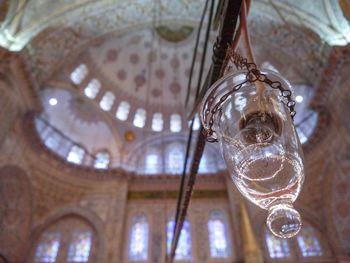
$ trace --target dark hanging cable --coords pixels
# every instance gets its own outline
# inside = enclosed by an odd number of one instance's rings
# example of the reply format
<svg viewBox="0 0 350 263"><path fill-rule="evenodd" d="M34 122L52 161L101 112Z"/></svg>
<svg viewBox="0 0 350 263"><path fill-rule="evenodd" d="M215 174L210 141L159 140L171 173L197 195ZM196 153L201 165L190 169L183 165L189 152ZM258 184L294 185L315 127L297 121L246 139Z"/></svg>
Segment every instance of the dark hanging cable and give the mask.
<svg viewBox="0 0 350 263"><path fill-rule="evenodd" d="M242 0L226 0L225 11L223 17L219 35L213 48L212 65L209 72L209 76L207 77L205 85L202 89L206 89L220 77L225 56L227 49L233 38L242 2ZM170 257L168 262L172 262L174 258L177 244L190 200L193 192L193 188L198 170L199 164L205 145L205 138L202 125L197 140L193 159L191 162L191 167L187 184L186 191L184 195L184 200L182 195L179 195L178 204L180 201L180 204L177 208L176 212L178 219L175 225L175 232L171 247ZM184 201L181 202L182 198ZM184 167L185 171L186 167ZM193 125L193 118L192 123ZM183 192L183 185L182 190Z"/></svg>
<svg viewBox="0 0 350 263"><path fill-rule="evenodd" d="M177 246L179 235L175 234L181 230L183 225L183 221L179 221L180 210L183 193L184 186L185 182L187 167L191 145L193 132L194 118L192 118L190 128L186 149L185 159L182 176L181 178L179 194L177 202L177 207L176 211L174 233L172 243L170 258L171 263L175 255L175 250ZM196 89L196 98L198 96L202 79L207 49L212 21L214 11L215 1L216 0L212 0L210 9L209 18L207 26L204 44L203 51L200 68L200 73ZM191 79L194 65L195 53L193 58L190 77L189 86L187 87L191 88ZM201 23L203 22L205 13L209 0L207 0L206 3L203 14L202 13ZM197 36L195 52L198 46L198 42L200 34L201 24ZM187 95L189 94L189 89Z"/></svg>
<svg viewBox="0 0 350 263"><path fill-rule="evenodd" d="M208 4L209 0L207 0L205 3L205 4L201 17L197 33L194 51L192 60L191 65L190 71L188 84L185 102L185 107L187 107L190 95L191 88L192 84L192 77L194 69L195 63L195 61L199 44L199 41L201 33L203 23L207 9Z"/></svg>

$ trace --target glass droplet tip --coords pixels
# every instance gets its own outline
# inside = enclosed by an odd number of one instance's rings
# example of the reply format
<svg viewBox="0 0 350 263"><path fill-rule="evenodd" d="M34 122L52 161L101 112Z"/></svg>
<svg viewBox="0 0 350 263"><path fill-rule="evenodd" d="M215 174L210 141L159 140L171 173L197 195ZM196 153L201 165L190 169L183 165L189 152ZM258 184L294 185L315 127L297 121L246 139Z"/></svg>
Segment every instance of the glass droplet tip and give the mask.
<svg viewBox="0 0 350 263"><path fill-rule="evenodd" d="M276 236L282 238L289 238L293 237L298 234L301 228L302 224L301 218L299 213L289 204L280 204L275 206L274 206L269 209L269 213L267 219L267 225L270 231Z"/></svg>

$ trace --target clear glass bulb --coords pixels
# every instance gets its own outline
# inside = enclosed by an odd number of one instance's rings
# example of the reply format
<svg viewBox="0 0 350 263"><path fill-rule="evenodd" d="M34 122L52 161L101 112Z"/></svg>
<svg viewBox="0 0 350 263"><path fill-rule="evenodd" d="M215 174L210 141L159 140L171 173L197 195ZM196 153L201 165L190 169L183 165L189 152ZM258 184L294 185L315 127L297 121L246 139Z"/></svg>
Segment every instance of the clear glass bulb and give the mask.
<svg viewBox="0 0 350 263"><path fill-rule="evenodd" d="M299 213L293 208L293 204L300 192L304 178L304 170L302 150L289 113L279 96L279 91L266 86L262 97L258 97L255 84L246 83L239 90L233 93L223 102L220 115L215 115L213 129L217 135L228 170L233 181L241 193L250 201L262 208L268 210L267 224L272 233L279 237L288 238L297 234L301 227L301 219ZM225 90L230 90L242 80L246 73L236 72L222 79L211 90L216 89L215 93L219 95L214 102L219 101ZM286 88L291 88L288 82L284 81L277 72L265 71L266 75L273 80L279 80Z"/></svg>

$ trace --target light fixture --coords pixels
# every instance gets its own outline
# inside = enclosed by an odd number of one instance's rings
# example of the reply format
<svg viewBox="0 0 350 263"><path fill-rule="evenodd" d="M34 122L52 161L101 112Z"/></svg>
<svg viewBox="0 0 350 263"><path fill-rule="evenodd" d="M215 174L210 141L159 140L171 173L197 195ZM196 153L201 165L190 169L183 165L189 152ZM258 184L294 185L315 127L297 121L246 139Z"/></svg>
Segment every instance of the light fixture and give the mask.
<svg viewBox="0 0 350 263"><path fill-rule="evenodd" d="M296 102L301 103L303 101L303 97L299 95L298 94L295 98Z"/></svg>
<svg viewBox="0 0 350 263"><path fill-rule="evenodd" d="M301 227L301 219L299 213L293 208L293 204L300 192L304 179L303 153L292 120L295 114L294 108L295 103L292 99L291 85L279 73L269 70L260 71L254 63L249 63L239 55L231 51L230 59L239 70L234 72L230 71L209 88L201 104L200 112L201 120L209 142L219 142L228 170L233 181L241 193L250 201L262 208L268 210L267 224L272 233L278 237L289 238L296 235Z"/></svg>
<svg viewBox="0 0 350 263"><path fill-rule="evenodd" d="M51 98L50 97L49 102L51 106L55 106L58 102L56 98Z"/></svg>

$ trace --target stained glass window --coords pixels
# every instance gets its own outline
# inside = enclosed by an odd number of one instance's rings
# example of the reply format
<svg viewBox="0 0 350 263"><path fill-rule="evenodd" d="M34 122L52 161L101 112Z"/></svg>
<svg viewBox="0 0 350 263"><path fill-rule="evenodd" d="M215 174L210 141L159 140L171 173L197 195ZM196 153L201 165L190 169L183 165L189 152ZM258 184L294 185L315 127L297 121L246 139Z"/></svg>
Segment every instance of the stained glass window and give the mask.
<svg viewBox="0 0 350 263"><path fill-rule="evenodd" d="M286 258L290 256L290 251L288 243L286 239L277 238L270 233L268 232L266 232L266 236L265 236L270 258Z"/></svg>
<svg viewBox="0 0 350 263"><path fill-rule="evenodd" d="M119 105L116 113L116 117L120 120L122 121L126 121L128 118L129 113L130 109L130 104L128 102L122 101Z"/></svg>
<svg viewBox="0 0 350 263"><path fill-rule="evenodd" d="M179 174L183 172L184 158L184 146L179 143L173 143L168 146L167 151L167 161L166 172L172 174Z"/></svg>
<svg viewBox="0 0 350 263"><path fill-rule="evenodd" d="M175 259L178 260L187 260L191 259L191 238L189 221L185 220L182 228L175 253ZM169 220L167 224L167 252L169 255L171 248L171 244L173 237L173 233L175 224L175 220Z"/></svg>
<svg viewBox="0 0 350 263"><path fill-rule="evenodd" d="M133 122L134 126L141 128L143 128L145 124L146 120L146 111L144 109L140 108L138 109L137 109L135 114Z"/></svg>
<svg viewBox="0 0 350 263"><path fill-rule="evenodd" d="M159 113L154 113L152 121L152 130L155 131L159 132L163 130L163 118L162 113L161 113L157 112Z"/></svg>
<svg viewBox="0 0 350 263"><path fill-rule="evenodd" d="M108 168L109 162L110 162L109 158L109 154L106 152L100 152L96 154L95 158L94 167L98 169L104 169Z"/></svg>
<svg viewBox="0 0 350 263"><path fill-rule="evenodd" d="M305 257L321 256L322 255L322 251L319 240L318 239L314 229L309 225L304 225L297 237L297 241L302 254Z"/></svg>
<svg viewBox="0 0 350 263"><path fill-rule="evenodd" d="M81 164L82 163L85 152L84 149L76 145L73 145L67 157L67 161L70 162L77 164Z"/></svg>
<svg viewBox="0 0 350 263"><path fill-rule="evenodd" d="M47 232L49 233L44 233L41 238L39 245L37 247L35 255L35 262L49 262L47 263L56 262L57 257L60 245L60 233L58 232Z"/></svg>
<svg viewBox="0 0 350 263"><path fill-rule="evenodd" d="M101 87L101 85L100 81L96 79L92 79L88 84L84 90L84 93L88 98L93 99L96 97Z"/></svg>
<svg viewBox="0 0 350 263"><path fill-rule="evenodd" d="M69 246L67 260L71 262L87 262L89 257L90 253L92 238L92 233L90 232L73 232L72 238L70 243Z"/></svg>
<svg viewBox="0 0 350 263"><path fill-rule="evenodd" d="M227 258L229 255L229 249L227 235L227 231L223 217L223 216L222 212L215 211L210 214L208 224L209 241L210 247L210 251L211 257L216 258Z"/></svg>
<svg viewBox="0 0 350 263"><path fill-rule="evenodd" d="M180 132L182 128L181 121L181 116L178 114L172 114L170 117L170 128L171 132Z"/></svg>
<svg viewBox="0 0 350 263"><path fill-rule="evenodd" d="M115 96L111 91L107 91L102 98L99 104L102 110L107 111L109 111L111 108L113 104L115 99Z"/></svg>
<svg viewBox="0 0 350 263"><path fill-rule="evenodd" d="M88 73L88 69L86 65L84 64L80 64L77 68L76 67L72 73L71 73L70 77L72 82L77 85L81 83L84 80Z"/></svg>
<svg viewBox="0 0 350 263"><path fill-rule="evenodd" d="M148 254L148 224L146 216L142 215L138 215L133 218L133 222L130 233L129 250L129 259L132 260L139 261L143 260L147 260Z"/></svg>

